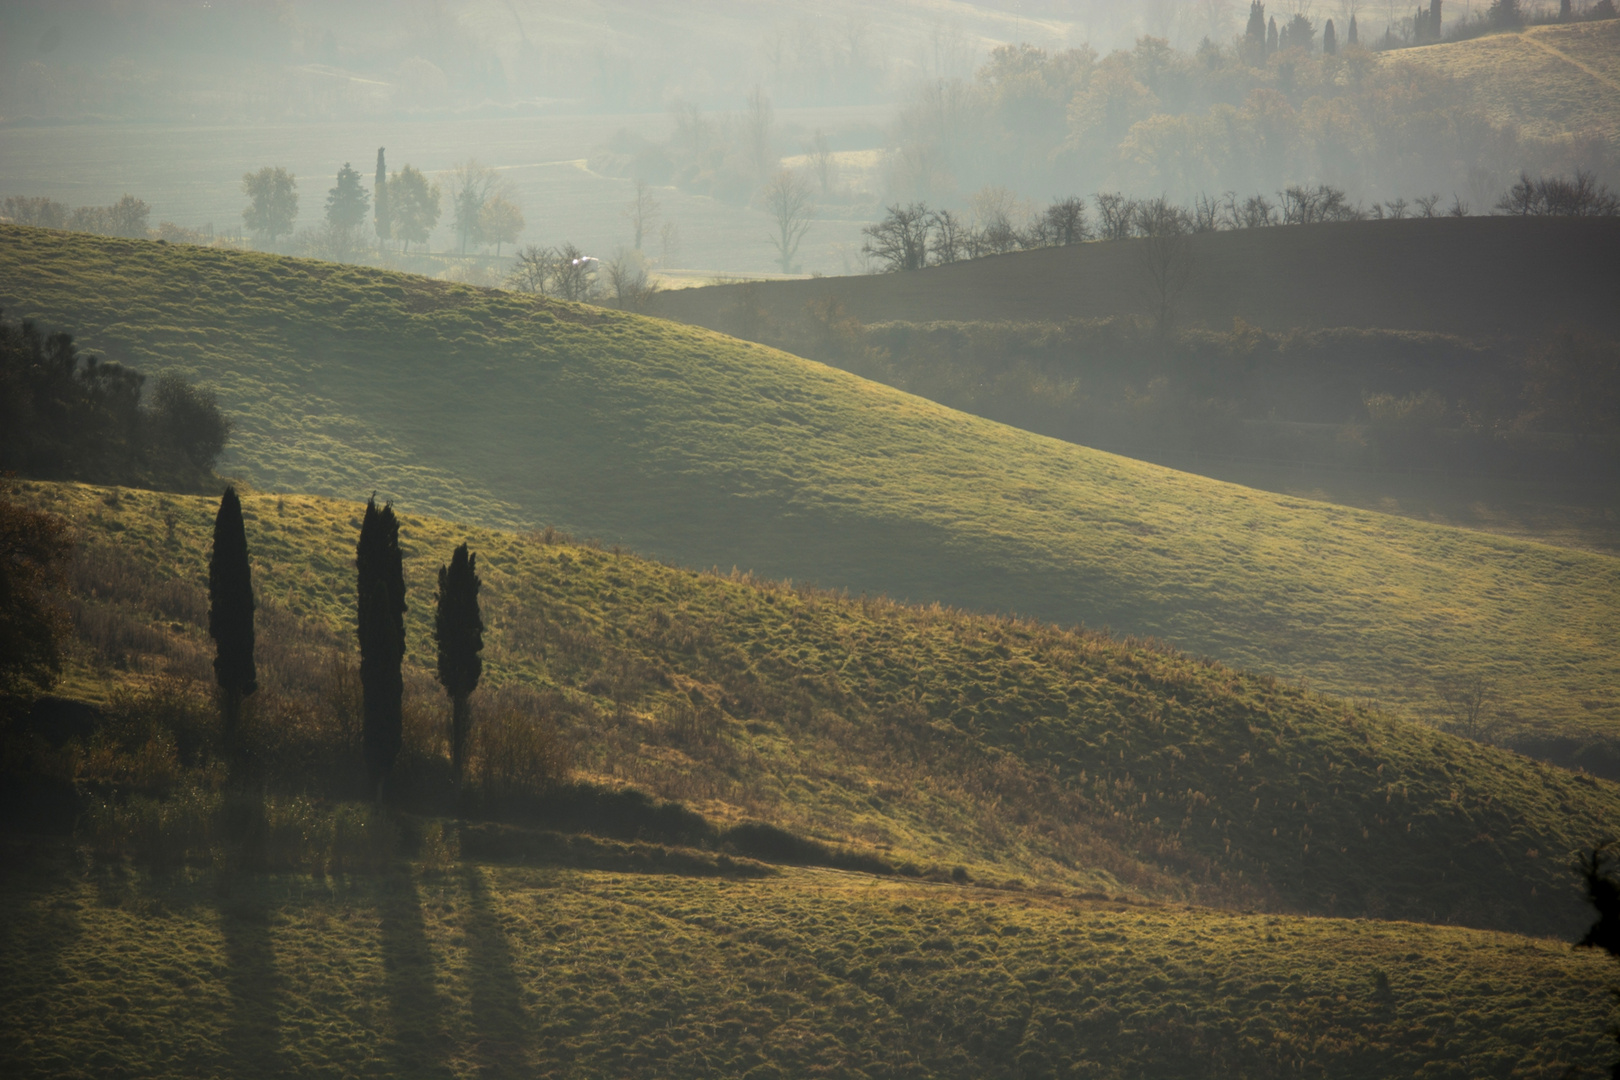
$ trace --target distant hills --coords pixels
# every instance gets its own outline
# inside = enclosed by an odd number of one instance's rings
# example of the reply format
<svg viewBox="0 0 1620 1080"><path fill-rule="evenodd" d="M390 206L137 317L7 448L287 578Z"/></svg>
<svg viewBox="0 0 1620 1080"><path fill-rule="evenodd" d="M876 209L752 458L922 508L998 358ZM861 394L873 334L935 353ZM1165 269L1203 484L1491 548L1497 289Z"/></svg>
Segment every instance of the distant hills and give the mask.
<svg viewBox="0 0 1620 1080"><path fill-rule="evenodd" d="M786 354L653 319L350 266L8 227L0 230L0 307L78 333L81 344L154 374L169 368L212 383L239 426L225 469L259 488L359 497L375 489L407 511L501 526L552 524L689 566L737 567L827 586L1151 635L1198 654L1437 718L1446 714L1436 686L1453 677L1488 677L1505 733L1592 737L1620 729L1620 563L1607 556L1562 550L1266 494L1158 468L983 421ZM872 290L908 285L906 277L862 280Z"/></svg>

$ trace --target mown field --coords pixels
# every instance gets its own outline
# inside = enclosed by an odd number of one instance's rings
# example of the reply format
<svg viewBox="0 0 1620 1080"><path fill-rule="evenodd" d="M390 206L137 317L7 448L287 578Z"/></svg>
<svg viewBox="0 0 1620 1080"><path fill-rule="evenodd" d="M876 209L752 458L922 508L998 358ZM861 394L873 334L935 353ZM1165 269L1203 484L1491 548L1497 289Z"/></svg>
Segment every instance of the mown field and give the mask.
<svg viewBox="0 0 1620 1080"><path fill-rule="evenodd" d="M1466 86L1470 101L1495 123L1514 125L1525 133L1545 138L1596 137L1614 146L1620 143L1620 19L1587 23L1531 27L1513 34L1495 34L1465 41L1381 54L1383 62L1432 69Z"/></svg>
<svg viewBox="0 0 1620 1080"><path fill-rule="evenodd" d="M562 540L463 526L407 513L404 518L412 724L426 756L441 755L446 700L431 683L432 575L462 539L479 554L487 635L485 696L515 687L541 694L541 710L561 726L580 775L597 784L626 784L691 806L717 822L764 821L796 835L872 854L903 871L1092 894L1211 903L1283 911L1444 921L1523 932L1573 934L1589 919L1570 877L1573 855L1604 838L1620 815L1620 787L1306 690L1131 640L934 607L910 607L733 575L701 574ZM79 632L66 692L93 700L158 669L206 685L211 679L204 587L213 500L72 485L27 484L25 497L72 520L79 537L72 615ZM258 496L244 502L261 606L261 729L267 742L297 738L330 697L322 678L350 636L356 504L303 496ZM294 790L329 766L315 761L280 782Z"/></svg>
<svg viewBox="0 0 1620 1080"><path fill-rule="evenodd" d="M153 874L10 854L0 889L0 1065L9 1076L545 1076L1234 1077L1595 1077L1612 1052L1603 1040L1607 962L1558 942L1418 924L1295 918L1054 899L966 887L918 886L825 871L792 870L764 882L452 863L333 878L247 876L227 869Z"/></svg>
<svg viewBox="0 0 1620 1080"><path fill-rule="evenodd" d="M982 421L776 351L638 316L337 265L7 227L0 231L0 307L78 333L84 345L152 372L171 369L212 384L239 426L226 470L262 489L359 496L376 489L405 510L493 524L553 524L687 565L751 568L767 576L1152 635L1195 653L1437 717L1439 680L1477 675L1492 680L1504 732L1598 736L1618 726L1620 566L1612 559L1270 495L1138 463Z"/></svg>

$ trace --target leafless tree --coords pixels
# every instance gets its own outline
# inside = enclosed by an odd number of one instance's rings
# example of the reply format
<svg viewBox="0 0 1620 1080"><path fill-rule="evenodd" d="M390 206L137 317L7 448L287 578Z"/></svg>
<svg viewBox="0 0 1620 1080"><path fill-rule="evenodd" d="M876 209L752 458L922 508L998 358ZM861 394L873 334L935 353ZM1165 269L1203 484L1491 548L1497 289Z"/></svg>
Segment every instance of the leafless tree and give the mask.
<svg viewBox="0 0 1620 1080"><path fill-rule="evenodd" d="M806 153L809 165L819 187L821 196L825 198L830 195L836 182L837 163L831 151L825 131L819 128L814 133L810 142L806 147Z"/></svg>
<svg viewBox="0 0 1620 1080"><path fill-rule="evenodd" d="M609 292L616 306L622 309L640 310L657 290L657 285L648 274L645 259L639 251L620 248L613 258L602 264Z"/></svg>
<svg viewBox="0 0 1620 1080"><path fill-rule="evenodd" d="M529 244L516 254L514 266L507 279L509 287L519 291L548 295L555 269L556 255L551 249Z"/></svg>
<svg viewBox="0 0 1620 1080"><path fill-rule="evenodd" d="M1053 201L1043 214L1043 222L1051 244L1066 246L1081 243L1090 236L1084 198L1075 196Z"/></svg>
<svg viewBox="0 0 1620 1080"><path fill-rule="evenodd" d="M773 222L773 233L770 239L777 252L777 261L783 273L792 273L798 249L813 220L814 208L809 185L795 173L785 169L778 171L765 188L764 197L765 208Z"/></svg>
<svg viewBox="0 0 1620 1080"><path fill-rule="evenodd" d="M660 249L660 266L667 268L672 265L674 260L678 259L680 254L680 233L679 226L674 221L665 221L659 231Z"/></svg>
<svg viewBox="0 0 1620 1080"><path fill-rule="evenodd" d="M1097 193L1094 197L1098 207L1098 229L1100 238L1111 240L1127 239L1131 234L1136 208L1136 202L1115 191L1114 193Z"/></svg>
<svg viewBox="0 0 1620 1080"><path fill-rule="evenodd" d="M642 250L644 236L650 232L659 212L659 205L653 196L649 185L643 180L637 179L634 194L624 211L624 216L631 224L633 235L633 248L638 252Z"/></svg>
<svg viewBox="0 0 1620 1080"><path fill-rule="evenodd" d="M937 264L951 264L967 256L965 239L966 227L961 219L948 210L932 212L930 224L932 235L932 248Z"/></svg>
<svg viewBox="0 0 1620 1080"><path fill-rule="evenodd" d="M1489 742L1498 724L1488 711L1495 698L1492 682L1480 674L1453 676L1440 680L1437 685L1437 690L1443 701L1449 714L1449 722L1443 725L1449 730L1471 740Z"/></svg>
<svg viewBox="0 0 1620 1080"><path fill-rule="evenodd" d="M1142 238L1139 253L1147 304L1157 332L1162 336L1168 335L1175 321L1179 299L1190 277L1192 266L1185 216L1178 211L1176 215L1154 215L1151 219L1153 229Z"/></svg>
<svg viewBox="0 0 1620 1080"><path fill-rule="evenodd" d="M595 297L597 286L596 276L598 260L585 254L573 244L568 243L556 250L551 277L553 294L565 300L587 302Z"/></svg>
<svg viewBox="0 0 1620 1080"><path fill-rule="evenodd" d="M883 221L862 228L867 239L861 248L862 254L882 262L885 272L917 270L927 265L929 230L932 215L925 203L916 202L903 205L897 203L889 206Z"/></svg>

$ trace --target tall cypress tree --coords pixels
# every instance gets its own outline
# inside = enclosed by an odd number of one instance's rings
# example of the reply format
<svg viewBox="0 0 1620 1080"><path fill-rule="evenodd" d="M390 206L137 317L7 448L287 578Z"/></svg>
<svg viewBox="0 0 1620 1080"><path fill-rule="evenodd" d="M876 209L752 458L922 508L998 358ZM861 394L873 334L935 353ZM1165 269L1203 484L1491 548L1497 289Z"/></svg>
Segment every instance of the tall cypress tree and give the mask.
<svg viewBox="0 0 1620 1080"><path fill-rule="evenodd" d="M387 174L385 160L385 148L380 147L377 153L377 160L373 192L375 229L378 240L385 241L391 239L392 225L391 208L388 197Z"/></svg>
<svg viewBox="0 0 1620 1080"><path fill-rule="evenodd" d="M221 693L221 708L227 759L234 769L238 762L237 730L242 701L256 690L254 607L250 566L242 508L234 487L226 487L216 516L209 570L209 632L216 645L214 668Z"/></svg>
<svg viewBox="0 0 1620 1080"><path fill-rule="evenodd" d="M467 544L455 548L450 565L440 567L435 632L438 649L438 678L452 700L452 761L457 783L462 781L472 720L469 699L481 676L482 625L478 597L481 582L476 573L476 555L469 553Z"/></svg>
<svg viewBox="0 0 1620 1080"><path fill-rule="evenodd" d="M403 616L405 612L402 555L398 541L398 522L389 503L379 512L372 497L368 502L357 548L358 594L358 633L361 653L362 723L363 752L371 784L379 800L402 741L402 708L403 684L401 671L405 641Z"/></svg>

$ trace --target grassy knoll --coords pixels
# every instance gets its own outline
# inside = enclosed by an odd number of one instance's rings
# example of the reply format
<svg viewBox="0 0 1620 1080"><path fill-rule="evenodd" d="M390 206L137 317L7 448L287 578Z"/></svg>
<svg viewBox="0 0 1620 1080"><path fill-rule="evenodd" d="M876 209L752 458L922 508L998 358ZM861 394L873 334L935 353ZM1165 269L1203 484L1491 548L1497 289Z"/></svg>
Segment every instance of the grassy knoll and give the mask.
<svg viewBox="0 0 1620 1080"><path fill-rule="evenodd" d="M863 849L920 873L960 866L972 879L1290 911L1447 921L1537 933L1577 931L1587 914L1571 888L1570 857L1620 821L1620 788L1311 692L1143 643L1004 618L876 601L733 575L698 573L551 538L467 527L406 513L409 663L418 693L406 734L442 759L445 700L428 681L433 572L463 538L478 551L488 632L486 695L519 686L544 695L588 779L629 784L691 805L717 821L764 820L800 835ZM80 539L72 608L80 637L69 688L87 698L154 666L206 683L210 676L203 583L213 500L75 485L27 484L26 497L73 519ZM329 696L319 683L330 651L349 638L356 504L312 497L264 495L243 501L261 606L261 725L271 739L292 738Z"/></svg>
<svg viewBox="0 0 1620 1080"><path fill-rule="evenodd" d="M1491 120L1543 138L1598 137L1615 146L1620 140L1620 19L1586 23L1532 27L1518 33L1489 35L1471 40L1381 54L1383 63L1432 69L1466 86L1469 100Z"/></svg>
<svg viewBox="0 0 1620 1080"><path fill-rule="evenodd" d="M1596 1076L1611 1051L1602 1038L1609 963L1556 942L1413 924L1280 917L1031 897L798 869L762 882L454 864L330 878L249 876L225 869L158 875L14 859L0 886L0 1067L10 1076L469 1076L474 1075L1031 1077L1323 1076L1514 1077Z"/></svg>
<svg viewBox="0 0 1620 1080"><path fill-rule="evenodd" d="M742 565L767 575L1155 635L1181 647L1344 693L1437 713L1436 680L1464 673L1491 677L1509 728L1587 734L1620 728L1619 565L1613 560L1272 496L1172 472L985 422L803 360L690 327L355 267L8 227L0 229L0 306L80 332L83 343L156 372L168 368L211 381L240 426L228 469L261 487L357 496L377 488L409 510L491 523L549 522L690 565Z"/></svg>

